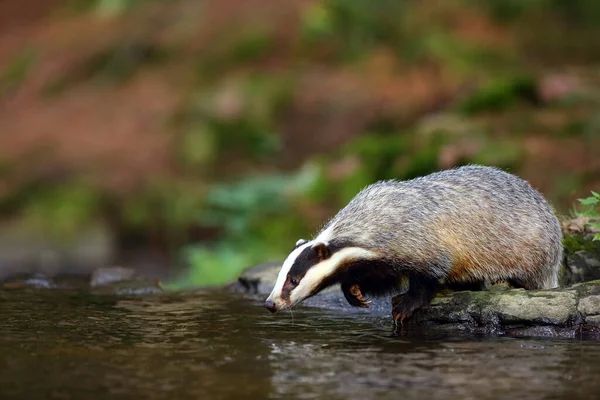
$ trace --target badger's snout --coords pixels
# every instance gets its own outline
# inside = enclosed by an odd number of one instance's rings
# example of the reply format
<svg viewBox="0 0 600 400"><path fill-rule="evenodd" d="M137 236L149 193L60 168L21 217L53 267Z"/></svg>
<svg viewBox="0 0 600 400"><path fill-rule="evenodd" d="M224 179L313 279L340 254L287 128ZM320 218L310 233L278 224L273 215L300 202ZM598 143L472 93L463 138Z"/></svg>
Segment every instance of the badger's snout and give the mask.
<svg viewBox="0 0 600 400"><path fill-rule="evenodd" d="M264 304L264 307L273 313L277 311L277 308L273 301L267 299Z"/></svg>

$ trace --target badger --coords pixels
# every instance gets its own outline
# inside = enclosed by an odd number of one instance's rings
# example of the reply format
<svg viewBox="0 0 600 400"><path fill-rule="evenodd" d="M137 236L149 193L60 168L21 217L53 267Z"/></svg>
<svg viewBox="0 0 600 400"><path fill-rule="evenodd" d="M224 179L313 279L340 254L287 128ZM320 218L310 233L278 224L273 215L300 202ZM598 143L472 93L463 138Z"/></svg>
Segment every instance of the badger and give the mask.
<svg viewBox="0 0 600 400"><path fill-rule="evenodd" d="M468 165L404 181L391 180L379 181L363 189L310 240L300 239L282 265L273 289L263 305L272 312L290 308L330 286L339 284L348 303L356 307L370 307L369 297L393 294L408 282L408 289L392 298L392 318L397 324L431 302L440 283L478 283L503 281L525 289L547 289L557 287L559 266L562 258L562 231L553 209L539 192L523 179L495 167Z"/></svg>

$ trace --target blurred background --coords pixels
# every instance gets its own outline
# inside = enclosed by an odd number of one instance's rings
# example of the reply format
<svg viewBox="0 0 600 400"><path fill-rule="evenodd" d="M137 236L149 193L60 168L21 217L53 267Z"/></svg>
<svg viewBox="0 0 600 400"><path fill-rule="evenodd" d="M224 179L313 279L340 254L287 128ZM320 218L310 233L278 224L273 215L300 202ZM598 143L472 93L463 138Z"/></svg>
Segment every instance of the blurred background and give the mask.
<svg viewBox="0 0 600 400"><path fill-rule="evenodd" d="M467 163L495 165L521 175L542 191L561 214L569 215L576 200L600 188L600 2L596 0L284 0L3 0L0 4L0 278L20 273L88 273L98 267L122 265L182 286L226 283L251 264L284 258L299 237L309 237L365 185L384 178L406 179Z"/></svg>

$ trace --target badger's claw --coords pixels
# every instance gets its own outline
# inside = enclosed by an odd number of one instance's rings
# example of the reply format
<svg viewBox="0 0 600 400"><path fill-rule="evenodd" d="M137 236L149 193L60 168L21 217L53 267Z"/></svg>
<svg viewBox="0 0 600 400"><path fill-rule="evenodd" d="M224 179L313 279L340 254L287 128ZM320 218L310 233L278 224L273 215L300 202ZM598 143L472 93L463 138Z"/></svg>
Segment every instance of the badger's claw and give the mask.
<svg viewBox="0 0 600 400"><path fill-rule="evenodd" d="M412 298L406 294L402 294L392 297L392 314L395 326L398 327L398 321L402 327L404 319L411 317L414 311L424 305L418 301L419 299Z"/></svg>
<svg viewBox="0 0 600 400"><path fill-rule="evenodd" d="M370 299L364 297L360 288L359 284L353 284L351 285L342 285L342 290L346 299L348 303L355 307L367 308L371 306L372 302Z"/></svg>
<svg viewBox="0 0 600 400"><path fill-rule="evenodd" d="M437 285L437 279L431 278L414 276L409 279L409 289L407 292L397 295L392 298L392 314L396 328L398 325L399 320L401 327L404 320L412 316L415 311L429 304L435 293Z"/></svg>

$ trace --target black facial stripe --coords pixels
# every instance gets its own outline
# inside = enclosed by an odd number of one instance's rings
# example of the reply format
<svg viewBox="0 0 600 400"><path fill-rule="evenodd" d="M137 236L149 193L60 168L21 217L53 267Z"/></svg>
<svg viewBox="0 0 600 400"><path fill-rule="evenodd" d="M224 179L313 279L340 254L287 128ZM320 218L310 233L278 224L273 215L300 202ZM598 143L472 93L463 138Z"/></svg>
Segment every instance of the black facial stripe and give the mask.
<svg viewBox="0 0 600 400"><path fill-rule="evenodd" d="M293 277L299 282L305 275L310 268L319 263L319 258L317 253L309 246L302 251L297 257L288 274L288 277ZM337 239L328 243L328 249L331 256L336 252L344 248L352 246L350 240L341 239Z"/></svg>
<svg viewBox="0 0 600 400"><path fill-rule="evenodd" d="M302 279L308 270L319 262L319 258L317 253L309 246L308 246L298 255L288 274L298 280L298 281Z"/></svg>

